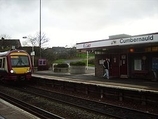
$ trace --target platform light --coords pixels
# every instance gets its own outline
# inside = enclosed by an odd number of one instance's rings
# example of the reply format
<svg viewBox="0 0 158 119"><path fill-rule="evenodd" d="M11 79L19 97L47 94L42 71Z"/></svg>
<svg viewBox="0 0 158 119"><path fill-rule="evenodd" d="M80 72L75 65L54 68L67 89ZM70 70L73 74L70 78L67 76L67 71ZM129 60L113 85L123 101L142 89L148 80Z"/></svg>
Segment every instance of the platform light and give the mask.
<svg viewBox="0 0 158 119"><path fill-rule="evenodd" d="M134 49L132 48L130 48L130 52L134 52Z"/></svg>

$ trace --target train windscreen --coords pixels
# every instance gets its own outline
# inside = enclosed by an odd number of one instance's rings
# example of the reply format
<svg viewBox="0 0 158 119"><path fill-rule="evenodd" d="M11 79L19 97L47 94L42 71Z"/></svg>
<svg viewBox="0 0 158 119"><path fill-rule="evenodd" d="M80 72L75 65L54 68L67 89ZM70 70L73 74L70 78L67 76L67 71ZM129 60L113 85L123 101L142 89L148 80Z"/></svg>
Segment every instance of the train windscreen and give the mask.
<svg viewBox="0 0 158 119"><path fill-rule="evenodd" d="M24 56L20 55L21 56L11 56L11 63L12 67L29 67L29 60L28 56Z"/></svg>

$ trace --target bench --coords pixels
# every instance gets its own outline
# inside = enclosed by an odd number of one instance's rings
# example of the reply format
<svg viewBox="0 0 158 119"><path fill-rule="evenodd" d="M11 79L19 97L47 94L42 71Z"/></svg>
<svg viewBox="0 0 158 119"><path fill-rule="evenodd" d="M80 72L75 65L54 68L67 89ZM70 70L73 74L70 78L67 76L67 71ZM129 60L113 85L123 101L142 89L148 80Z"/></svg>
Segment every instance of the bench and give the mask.
<svg viewBox="0 0 158 119"><path fill-rule="evenodd" d="M149 71L145 70L135 70L133 71L132 72L132 77L137 78L147 78L147 77L149 73Z"/></svg>

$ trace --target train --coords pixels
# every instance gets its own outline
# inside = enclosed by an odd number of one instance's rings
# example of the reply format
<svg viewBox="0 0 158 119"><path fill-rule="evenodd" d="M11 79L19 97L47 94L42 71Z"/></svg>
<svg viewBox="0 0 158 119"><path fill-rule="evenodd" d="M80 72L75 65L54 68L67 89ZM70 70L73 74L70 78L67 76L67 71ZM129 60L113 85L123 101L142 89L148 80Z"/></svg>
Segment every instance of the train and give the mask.
<svg viewBox="0 0 158 119"><path fill-rule="evenodd" d="M27 81L31 80L32 76L32 63L30 55L25 51L24 50L20 50L14 49L16 50L12 50L1 52L0 53L0 80L3 81L25 81L23 80Z"/></svg>

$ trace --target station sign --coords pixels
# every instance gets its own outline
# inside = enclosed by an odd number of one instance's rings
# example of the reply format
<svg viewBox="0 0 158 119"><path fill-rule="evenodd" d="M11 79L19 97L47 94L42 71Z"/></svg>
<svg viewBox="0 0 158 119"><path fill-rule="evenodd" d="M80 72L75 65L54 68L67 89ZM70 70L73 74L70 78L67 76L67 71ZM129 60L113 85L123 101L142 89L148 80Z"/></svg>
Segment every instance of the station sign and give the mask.
<svg viewBox="0 0 158 119"><path fill-rule="evenodd" d="M31 54L31 56L35 56L35 51L32 51Z"/></svg>
<svg viewBox="0 0 158 119"><path fill-rule="evenodd" d="M76 49L86 49L99 48L103 47L118 46L131 45L136 44L140 44L151 43L158 42L158 33L154 33L152 34L142 35L132 36L125 38L110 39L100 40L87 42L77 43L76 45Z"/></svg>

